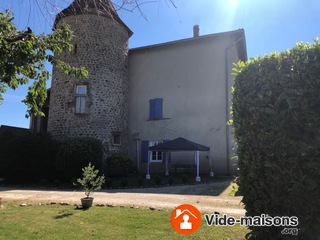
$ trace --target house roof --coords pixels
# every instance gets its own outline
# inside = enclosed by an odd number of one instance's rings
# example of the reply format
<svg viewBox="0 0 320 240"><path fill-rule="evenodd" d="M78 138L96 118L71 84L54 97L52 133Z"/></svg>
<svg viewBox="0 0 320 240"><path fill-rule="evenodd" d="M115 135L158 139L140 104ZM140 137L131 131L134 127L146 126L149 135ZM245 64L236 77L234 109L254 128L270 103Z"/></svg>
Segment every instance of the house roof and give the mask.
<svg viewBox="0 0 320 240"><path fill-rule="evenodd" d="M173 140L165 142L161 144L156 145L148 148L150 149L148 150L157 151L210 151L210 148L196 143L188 140L184 138L180 137Z"/></svg>
<svg viewBox="0 0 320 240"><path fill-rule="evenodd" d="M55 28L57 24L62 18L73 15L90 14L98 15L111 18L113 19L122 25L126 28L129 34L129 38L133 33L125 23L121 20L116 11L110 0L74 0L68 7L63 10L56 16L54 24L54 28Z"/></svg>
<svg viewBox="0 0 320 240"><path fill-rule="evenodd" d="M247 53L246 44L245 33L244 29L239 29L237 30L217 33L199 36L200 37L194 37L178 40L157 44L133 48L128 51L132 52L130 53L147 51L151 49L170 47L173 47L179 45L186 44L201 43L201 41L211 41L215 39L224 38L232 38L236 44L238 53L241 60L246 61L247 59Z"/></svg>

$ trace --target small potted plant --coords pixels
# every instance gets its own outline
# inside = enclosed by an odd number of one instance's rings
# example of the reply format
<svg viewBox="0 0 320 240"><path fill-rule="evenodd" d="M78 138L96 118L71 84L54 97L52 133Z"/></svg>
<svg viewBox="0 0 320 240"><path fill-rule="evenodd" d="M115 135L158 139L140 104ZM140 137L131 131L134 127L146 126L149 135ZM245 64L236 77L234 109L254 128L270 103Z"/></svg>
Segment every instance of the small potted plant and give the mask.
<svg viewBox="0 0 320 240"><path fill-rule="evenodd" d="M84 192L86 196L85 198L81 198L82 207L85 208L89 208L92 206L93 198L89 196L95 191L101 189L102 185L105 181L105 177L102 175L103 176L98 176L99 170L94 168L94 164L92 166L90 162L89 165L83 168L82 167L82 171L83 177L78 179L77 180L74 184L75 185L79 184Z"/></svg>

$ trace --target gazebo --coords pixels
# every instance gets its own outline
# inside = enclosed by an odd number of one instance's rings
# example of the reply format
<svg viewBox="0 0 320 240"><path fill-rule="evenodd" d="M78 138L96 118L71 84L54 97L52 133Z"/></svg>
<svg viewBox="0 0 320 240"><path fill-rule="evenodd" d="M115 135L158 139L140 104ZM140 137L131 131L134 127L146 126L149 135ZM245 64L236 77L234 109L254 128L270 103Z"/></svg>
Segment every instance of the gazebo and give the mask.
<svg viewBox="0 0 320 240"><path fill-rule="evenodd" d="M181 137L180 137L173 140L162 143L155 146L149 147L148 155L147 172L146 179L150 179L150 160L152 156L152 151L172 152L187 151L193 151L194 153L194 157L196 165L197 172L196 181L200 183L201 179L199 175L199 152L201 151L205 151L209 152L210 148L193 142ZM165 175L169 175L168 165L169 155L170 154L165 154L165 158L166 170ZM210 156L209 159L211 161Z"/></svg>

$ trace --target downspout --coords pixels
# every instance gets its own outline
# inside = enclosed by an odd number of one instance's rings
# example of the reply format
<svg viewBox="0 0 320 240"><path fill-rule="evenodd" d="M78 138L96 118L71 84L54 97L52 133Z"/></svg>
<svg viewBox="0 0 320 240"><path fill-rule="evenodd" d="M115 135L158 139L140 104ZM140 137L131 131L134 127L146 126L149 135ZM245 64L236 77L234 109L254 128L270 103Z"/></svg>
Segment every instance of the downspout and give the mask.
<svg viewBox="0 0 320 240"><path fill-rule="evenodd" d="M140 173L140 158L139 143L139 139L137 139L136 142L136 165L138 173Z"/></svg>
<svg viewBox="0 0 320 240"><path fill-rule="evenodd" d="M226 78L225 85L226 109L226 152L227 162L226 160L227 175L231 174L230 173L229 158L230 153L229 146L230 142L229 141L229 126L227 123L229 120L229 115L230 111L228 101L229 103L229 88L228 90L229 85L229 81L228 64L229 60L228 59L228 51L235 46L242 40L243 40L243 36L242 36L238 39L228 47L225 50L225 74Z"/></svg>
<svg viewBox="0 0 320 240"><path fill-rule="evenodd" d="M138 173L140 172L140 146L139 148L140 144L140 133L136 132L138 133L134 133L133 136L134 140L136 143L136 165Z"/></svg>

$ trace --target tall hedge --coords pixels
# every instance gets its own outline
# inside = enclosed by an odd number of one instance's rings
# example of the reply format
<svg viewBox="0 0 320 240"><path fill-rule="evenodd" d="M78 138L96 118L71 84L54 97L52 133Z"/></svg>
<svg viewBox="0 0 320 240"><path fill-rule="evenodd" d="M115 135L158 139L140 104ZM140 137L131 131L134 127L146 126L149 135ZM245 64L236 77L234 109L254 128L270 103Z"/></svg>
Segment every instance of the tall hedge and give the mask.
<svg viewBox="0 0 320 240"><path fill-rule="evenodd" d="M237 150L239 171L239 177L237 181L239 186L239 192L243 197L243 201L248 216L259 216L264 213L272 217L279 216L297 216L300 224L296 227L300 230L298 235L290 235L280 234L284 227L249 227L251 231L247 236L248 239L320 239L320 101L320 47L317 40L312 44L299 43L292 49L278 54L274 53L245 62L239 62L234 70L235 74L235 83L233 91L233 105L232 109L234 132L238 146Z"/></svg>
<svg viewBox="0 0 320 240"><path fill-rule="evenodd" d="M55 163L57 174L57 178L63 181L67 182L82 176L82 169L86 166L91 162L96 168L101 169L103 153L103 147L101 141L97 139L93 138L75 138L61 141L60 140L57 150L55 159Z"/></svg>
<svg viewBox="0 0 320 240"><path fill-rule="evenodd" d="M54 157L55 145L49 134L33 134L28 131L0 131L0 177L5 179L6 183L23 183L36 182L42 179L47 179L49 180L54 178Z"/></svg>

